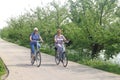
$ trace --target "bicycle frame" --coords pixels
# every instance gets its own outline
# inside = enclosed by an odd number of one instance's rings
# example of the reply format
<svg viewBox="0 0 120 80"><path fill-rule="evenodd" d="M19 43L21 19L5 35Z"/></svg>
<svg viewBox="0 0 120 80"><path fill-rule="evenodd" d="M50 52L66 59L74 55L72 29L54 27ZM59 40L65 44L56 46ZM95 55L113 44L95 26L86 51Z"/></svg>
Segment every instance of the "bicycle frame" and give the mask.
<svg viewBox="0 0 120 80"><path fill-rule="evenodd" d="M40 51L40 47L39 42L41 41L37 41L35 48L35 58L34 56L33 60L31 56L31 60L32 66L36 60L36 62L38 68L41 64L41 56Z"/></svg>
<svg viewBox="0 0 120 80"><path fill-rule="evenodd" d="M57 47L55 50L56 54L55 52L55 61L57 65L61 62L62 62L64 67L66 67L68 63L68 60L67 55L65 49L65 48L62 44L62 52L61 50L58 54L57 51ZM60 52L61 52L61 53L60 54Z"/></svg>

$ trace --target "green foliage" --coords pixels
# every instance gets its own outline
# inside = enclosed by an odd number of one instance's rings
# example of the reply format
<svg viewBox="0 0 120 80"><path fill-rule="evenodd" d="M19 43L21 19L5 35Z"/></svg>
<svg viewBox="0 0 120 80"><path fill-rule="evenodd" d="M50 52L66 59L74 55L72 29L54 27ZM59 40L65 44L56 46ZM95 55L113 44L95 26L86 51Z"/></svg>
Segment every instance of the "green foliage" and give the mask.
<svg viewBox="0 0 120 80"><path fill-rule="evenodd" d="M41 52L51 55L53 55L54 57L55 53L54 47L51 47L46 44L42 45L42 46L40 50L41 50Z"/></svg>
<svg viewBox="0 0 120 80"><path fill-rule="evenodd" d="M118 35L119 33L119 24L116 25L116 22L120 20L118 18L119 9L117 6L117 0L86 0L77 0L75 1L69 0L70 6L70 10L71 14L70 18L80 29L77 30L82 30L78 33L84 35L79 37L81 38L76 42L80 45L82 45L81 47L84 49L92 50L91 54L92 52L93 56L94 54L98 54L100 51L101 50L106 50L106 54L105 52L106 57L110 58L111 57L114 55L118 54L119 51L120 53L120 49L116 47L120 46L119 45L119 40L120 36ZM84 43L84 47L83 47L83 43ZM85 40L80 40L83 39Z"/></svg>
<svg viewBox="0 0 120 80"><path fill-rule="evenodd" d="M99 69L110 72L118 74L120 74L119 69L120 69L120 65L119 64L115 64L109 61L104 61L93 59L95 60L84 60L83 62L79 61L79 63L80 63L91 66L91 67Z"/></svg>
<svg viewBox="0 0 120 80"><path fill-rule="evenodd" d="M20 17L15 18L11 18L8 22L8 26L5 28L1 30L1 37L4 38L8 39L13 42L17 43L21 45L28 46L29 44L29 37L30 33L32 33L34 27L38 27L40 32L40 34L46 44L50 45L48 46L50 47L54 45L53 39L55 34L56 34L56 30L57 28L61 28L63 31L63 33L67 39L70 39L73 43L70 47L75 50L79 52L80 51L86 56L91 56L95 57L99 56L95 54L98 54L101 50L105 50L105 58L108 59L114 55L117 55L120 51L119 45L120 39L120 30L119 26L120 26L119 20L120 22L119 13L120 11L118 6L117 5L117 0L77 0L75 1L69 0L67 5L60 6L59 4L53 1L52 3L51 1L51 5L44 8L38 7L34 10L30 9L32 10L29 12L27 12L23 15L18 16ZM86 48L87 52L82 51ZM52 10L51 8L52 6Z"/></svg>

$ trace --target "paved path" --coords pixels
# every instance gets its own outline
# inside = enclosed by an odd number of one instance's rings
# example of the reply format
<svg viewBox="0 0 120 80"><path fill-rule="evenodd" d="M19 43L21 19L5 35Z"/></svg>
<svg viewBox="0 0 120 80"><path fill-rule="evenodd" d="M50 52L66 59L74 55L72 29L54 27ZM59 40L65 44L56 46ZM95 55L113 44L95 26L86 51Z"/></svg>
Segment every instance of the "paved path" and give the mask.
<svg viewBox="0 0 120 80"><path fill-rule="evenodd" d="M72 62L69 61L68 67L64 68L61 63L61 65L57 66L54 61L54 57L44 54L42 54L42 64L39 68L35 66L31 66L30 61L30 55L29 57L30 50L27 48L19 46L15 44L4 41L1 38L0 40L0 57L3 59L9 70L9 74L6 80L120 80L120 75L118 75L114 74L99 70L95 69L82 65Z"/></svg>

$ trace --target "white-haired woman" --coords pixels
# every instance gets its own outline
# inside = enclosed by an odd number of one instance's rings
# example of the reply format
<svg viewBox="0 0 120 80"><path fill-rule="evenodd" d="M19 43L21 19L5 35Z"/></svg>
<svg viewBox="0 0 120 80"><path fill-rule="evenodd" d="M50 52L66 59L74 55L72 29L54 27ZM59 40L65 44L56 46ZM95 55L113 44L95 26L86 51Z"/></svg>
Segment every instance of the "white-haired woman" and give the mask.
<svg viewBox="0 0 120 80"><path fill-rule="evenodd" d="M32 57L34 57L35 51L35 45L37 44L37 40L38 42L39 40L43 42L43 40L39 33L38 34L38 29L39 28L35 27L33 32L31 33L30 38L30 45L31 49ZM40 44L37 45L40 47Z"/></svg>

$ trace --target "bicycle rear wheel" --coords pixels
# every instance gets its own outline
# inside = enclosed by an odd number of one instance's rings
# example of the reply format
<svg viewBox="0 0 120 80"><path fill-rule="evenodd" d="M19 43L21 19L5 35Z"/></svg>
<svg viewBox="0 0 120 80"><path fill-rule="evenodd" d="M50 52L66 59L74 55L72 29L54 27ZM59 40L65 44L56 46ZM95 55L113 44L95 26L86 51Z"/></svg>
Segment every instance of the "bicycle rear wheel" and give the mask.
<svg viewBox="0 0 120 80"><path fill-rule="evenodd" d="M37 67L40 67L41 63L41 54L42 53L38 52L36 54L36 63Z"/></svg>
<svg viewBox="0 0 120 80"><path fill-rule="evenodd" d="M55 61L58 66L60 62L59 53L58 55L56 51L55 53Z"/></svg>
<svg viewBox="0 0 120 80"><path fill-rule="evenodd" d="M62 62L64 67L66 67L68 63L68 58L66 53L64 52L62 56Z"/></svg>

